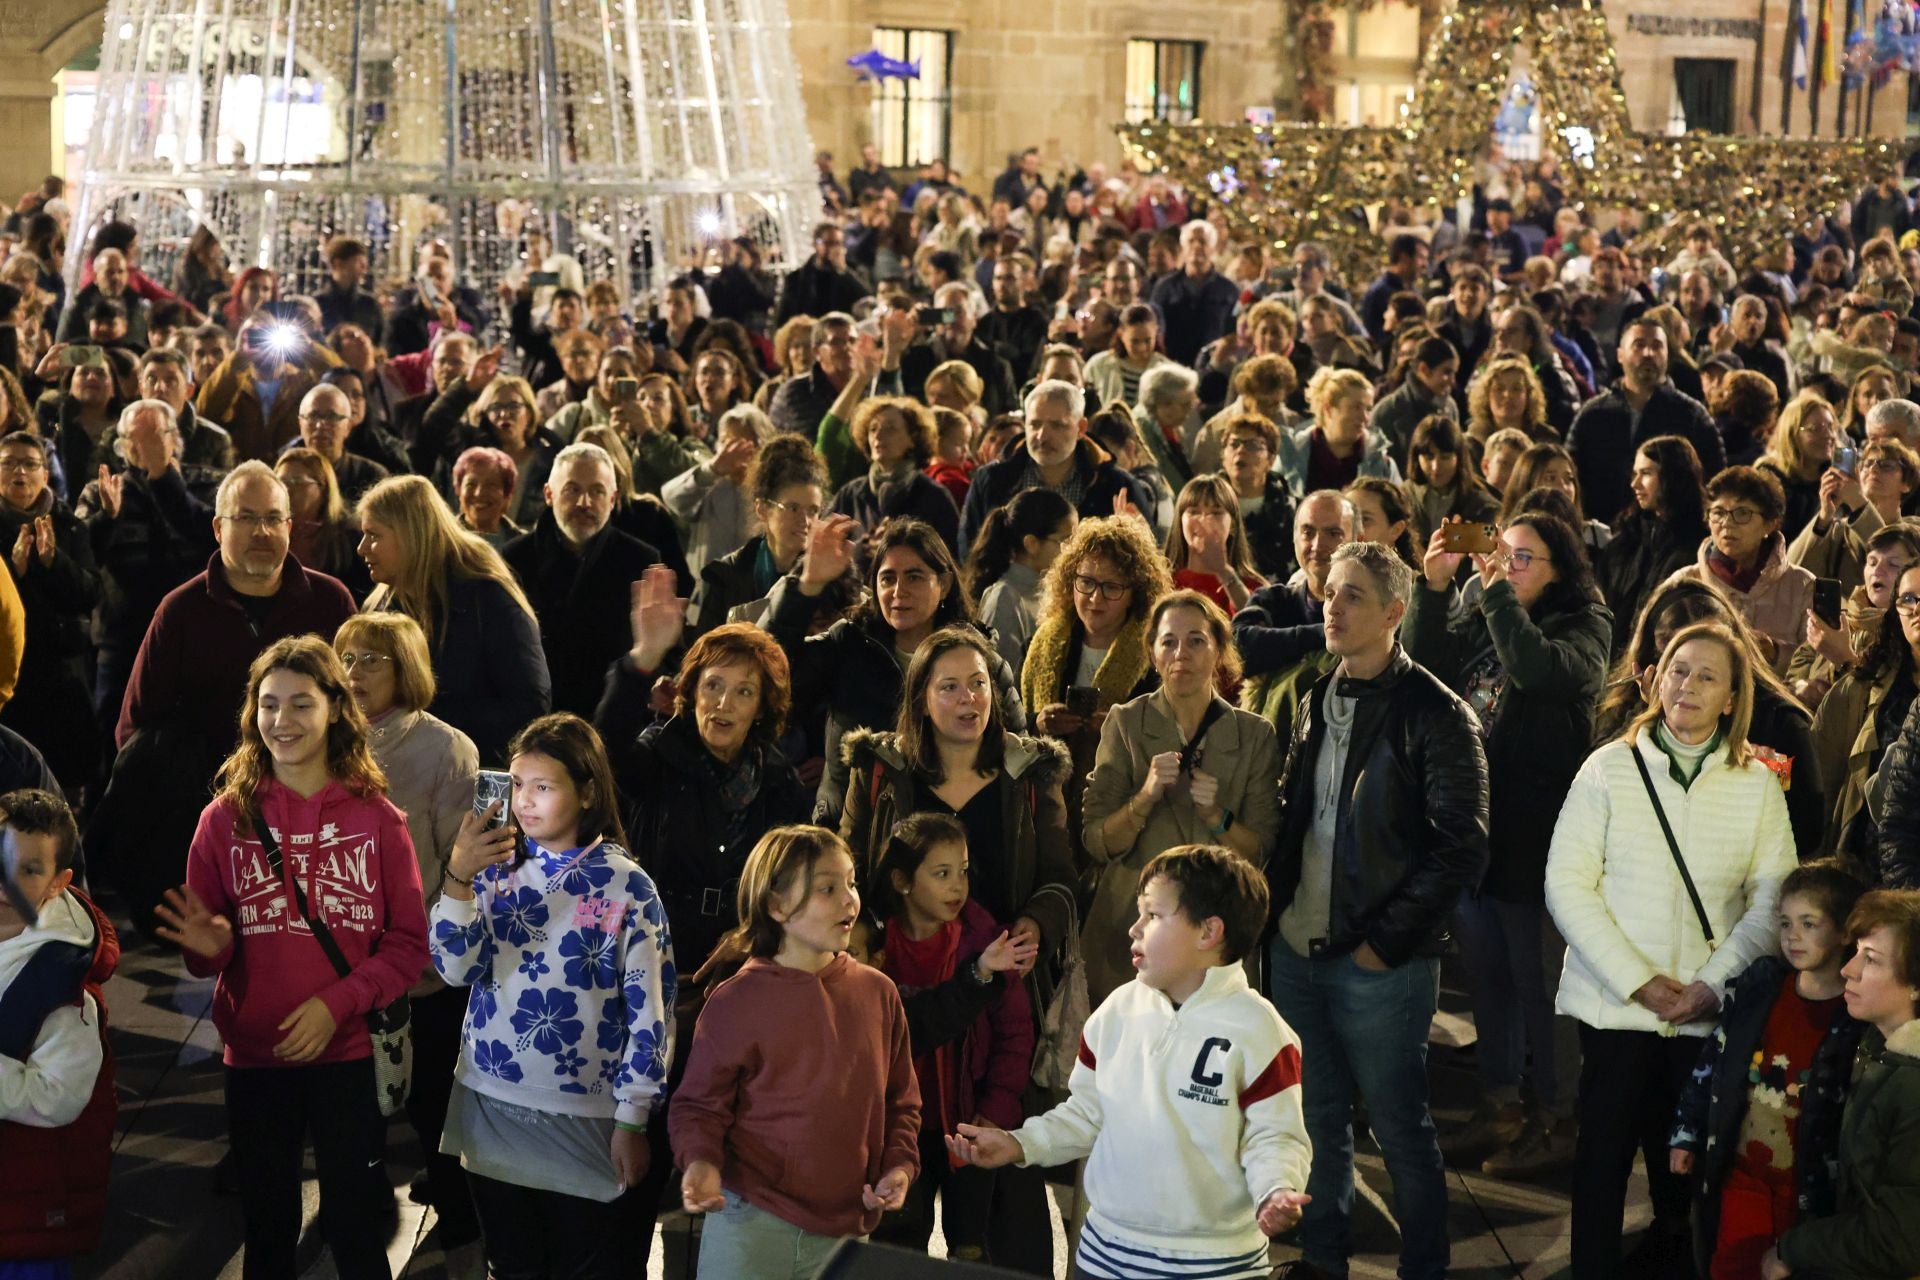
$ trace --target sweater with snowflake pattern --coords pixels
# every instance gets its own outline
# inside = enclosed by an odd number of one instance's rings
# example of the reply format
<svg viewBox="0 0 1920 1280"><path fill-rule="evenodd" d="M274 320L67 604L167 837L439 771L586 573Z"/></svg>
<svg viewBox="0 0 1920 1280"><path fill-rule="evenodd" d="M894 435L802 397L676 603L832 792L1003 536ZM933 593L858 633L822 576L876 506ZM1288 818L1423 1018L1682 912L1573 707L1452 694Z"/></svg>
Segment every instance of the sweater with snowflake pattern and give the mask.
<svg viewBox="0 0 1920 1280"><path fill-rule="evenodd" d="M495 1099L550 1113L613 1118L620 1123L644 1125L662 1093L672 1055L676 978L666 917L652 880L621 847L605 842L557 854L527 840L522 861L487 868L475 878L473 899L462 902L444 894L433 907L430 937L433 965L447 983L471 988L455 1078L466 1087Z"/></svg>

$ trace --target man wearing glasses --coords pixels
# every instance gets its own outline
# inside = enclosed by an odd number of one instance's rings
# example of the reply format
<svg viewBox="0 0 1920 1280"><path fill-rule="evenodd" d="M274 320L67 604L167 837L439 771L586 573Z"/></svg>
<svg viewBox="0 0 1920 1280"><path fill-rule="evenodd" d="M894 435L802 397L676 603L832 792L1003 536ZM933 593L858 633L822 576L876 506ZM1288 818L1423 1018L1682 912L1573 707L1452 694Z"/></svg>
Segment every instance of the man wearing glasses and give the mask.
<svg viewBox="0 0 1920 1280"><path fill-rule="evenodd" d="M782 290L776 317L776 326L798 315L819 317L831 312L850 312L859 300L873 293L866 280L848 269L846 236L839 223L823 222L815 227L813 235L814 254L809 261L788 275Z"/></svg>
<svg viewBox="0 0 1920 1280"><path fill-rule="evenodd" d="M303 444L326 458L333 470L343 501L350 507L357 503L362 494L390 474L386 467L348 451L346 446L351 427L351 406L345 391L334 385L323 383L308 391L301 401L299 416L300 437Z"/></svg>
<svg viewBox="0 0 1920 1280"><path fill-rule="evenodd" d="M351 595L337 579L303 567L289 552L291 529L288 490L264 463L250 460L230 473L217 491L213 524L218 546L205 571L176 588L162 602L147 631L131 675L114 736L122 748L136 732L166 727L192 729L207 747L209 760L216 763L232 749L248 668L258 654L278 639L310 633L328 638L355 609Z"/></svg>

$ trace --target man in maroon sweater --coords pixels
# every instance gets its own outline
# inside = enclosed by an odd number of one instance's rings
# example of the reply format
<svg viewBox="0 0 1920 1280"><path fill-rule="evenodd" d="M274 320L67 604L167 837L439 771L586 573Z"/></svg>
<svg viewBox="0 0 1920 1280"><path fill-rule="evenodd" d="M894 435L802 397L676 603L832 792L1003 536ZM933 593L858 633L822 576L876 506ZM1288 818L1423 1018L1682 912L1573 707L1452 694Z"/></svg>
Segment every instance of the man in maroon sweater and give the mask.
<svg viewBox="0 0 1920 1280"><path fill-rule="evenodd" d="M216 762L232 750L249 667L256 656L279 638L310 633L329 639L356 607L348 591L336 578L304 568L290 553L289 499L285 487L265 464L251 460L229 473L216 494L214 525L220 548L205 570L164 597L138 652L116 728L116 745L123 747L136 731L175 724L198 729Z"/></svg>

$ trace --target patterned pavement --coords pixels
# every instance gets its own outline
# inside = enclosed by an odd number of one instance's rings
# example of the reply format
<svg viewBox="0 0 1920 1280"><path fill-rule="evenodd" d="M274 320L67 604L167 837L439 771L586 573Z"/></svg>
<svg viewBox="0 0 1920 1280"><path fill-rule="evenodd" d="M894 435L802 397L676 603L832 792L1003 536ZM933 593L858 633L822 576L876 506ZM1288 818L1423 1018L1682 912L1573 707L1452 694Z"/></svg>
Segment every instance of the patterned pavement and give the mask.
<svg viewBox="0 0 1920 1280"><path fill-rule="evenodd" d="M215 1193L213 1170L225 1147L219 1045L209 1015L213 983L188 977L177 956L140 937L116 914L124 949L120 970L106 990L120 1099L119 1132L108 1226L100 1251L74 1268L77 1280L238 1280L240 1276L241 1226L237 1200ZM1545 1280L1565 1273L1568 1207L1565 1176L1539 1184L1510 1183L1456 1172L1449 1174L1454 1276L1461 1280ZM433 1213L408 1203L403 1188L418 1166L418 1144L402 1119L391 1130L389 1173L396 1186L397 1217L389 1250L395 1278L441 1280L446 1274L432 1232ZM1365 1143L1357 1160L1363 1180L1356 1206L1354 1279L1393 1277L1396 1243L1389 1206L1391 1188L1376 1149ZM1437 1024L1432 1076L1441 1128L1463 1120L1473 1107L1473 1082L1462 1050L1446 1046L1472 1039L1471 1022L1452 1010L1465 1003L1450 991ZM302 1280L324 1280L334 1274L315 1230L318 1191L308 1171ZM1644 1181L1637 1173L1630 1203L1629 1232L1646 1225ZM656 1247L650 1278L665 1280L663 1253ZM1064 1262L1065 1246L1056 1219L1056 1253ZM1295 1255L1283 1245L1275 1246L1276 1262Z"/></svg>

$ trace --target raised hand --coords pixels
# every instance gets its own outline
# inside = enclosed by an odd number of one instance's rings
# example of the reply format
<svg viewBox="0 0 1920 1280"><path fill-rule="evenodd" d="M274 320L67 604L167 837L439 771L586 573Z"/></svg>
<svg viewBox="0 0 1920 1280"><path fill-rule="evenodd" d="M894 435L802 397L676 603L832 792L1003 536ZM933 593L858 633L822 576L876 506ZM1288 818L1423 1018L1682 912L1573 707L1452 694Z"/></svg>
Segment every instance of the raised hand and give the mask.
<svg viewBox="0 0 1920 1280"><path fill-rule="evenodd" d="M43 567L50 566L56 554L57 546L54 525L50 515L42 515L32 522L36 555Z"/></svg>
<svg viewBox="0 0 1920 1280"><path fill-rule="evenodd" d="M1024 1158L1024 1149L1014 1135L995 1127L958 1124L955 1133L945 1139L949 1152L954 1158L977 1167L991 1169L1014 1163Z"/></svg>
<svg viewBox="0 0 1920 1280"><path fill-rule="evenodd" d="M682 639L687 601L677 596L677 578L672 568L657 564L649 567L631 589L631 623L634 642L630 657L638 670L651 673L658 671L666 656Z"/></svg>
<svg viewBox="0 0 1920 1280"><path fill-rule="evenodd" d="M122 508L124 485L124 476L116 475L104 464L98 469L98 485L101 506L109 518L117 518Z"/></svg>
<svg viewBox="0 0 1920 1280"><path fill-rule="evenodd" d="M816 596L851 568L854 556L853 541L859 530L859 523L847 515L830 515L813 523L808 533L800 580L801 591L808 596Z"/></svg>
<svg viewBox="0 0 1920 1280"><path fill-rule="evenodd" d="M1228 556L1226 541L1210 539L1204 541L1188 543L1189 564L1195 570L1209 574L1223 582L1234 576Z"/></svg>
<svg viewBox="0 0 1920 1280"><path fill-rule="evenodd" d="M1464 554L1447 552L1444 548L1445 526L1432 533L1423 560L1422 571L1429 589L1442 592L1447 589L1464 558Z"/></svg>
<svg viewBox="0 0 1920 1280"><path fill-rule="evenodd" d="M162 925L155 930L159 937L203 958L211 959L225 952L232 944L233 933L231 923L225 916L213 913L191 888L184 885L165 891L162 902L155 907L155 914Z"/></svg>
<svg viewBox="0 0 1920 1280"><path fill-rule="evenodd" d="M478 355L471 372L466 375L465 386L469 392L477 394L484 390L499 373L505 353L504 347L497 346ZM451 304L446 304L447 310L451 312Z"/></svg>
<svg viewBox="0 0 1920 1280"><path fill-rule="evenodd" d="M711 465L715 474L732 481L737 485L743 482L745 476L758 451L758 444L752 438L735 436L727 439L713 459Z"/></svg>
<svg viewBox="0 0 1920 1280"><path fill-rule="evenodd" d="M1015 939L1009 931L1003 931L979 956L979 966L984 973L1024 972L1022 967L1023 960L1029 967L1037 953L1037 942Z"/></svg>
<svg viewBox="0 0 1920 1280"><path fill-rule="evenodd" d="M856 340L853 359L853 377L863 385L870 384L882 367L885 358L879 342L872 334L861 333Z"/></svg>
<svg viewBox="0 0 1920 1280"><path fill-rule="evenodd" d="M1149 762L1149 772L1141 788L1141 794L1151 802L1157 803L1179 779L1181 754L1175 750L1156 754Z"/></svg>
<svg viewBox="0 0 1920 1280"><path fill-rule="evenodd" d="M11 560L16 576L22 576L27 572L33 552L34 537L31 522L21 526L15 542L11 550Z"/></svg>
<svg viewBox="0 0 1920 1280"><path fill-rule="evenodd" d="M1115 493L1112 504L1112 514L1117 517L1130 517L1139 520L1143 523L1147 523L1146 518L1139 508L1133 504L1128 492L1123 488Z"/></svg>
<svg viewBox="0 0 1920 1280"><path fill-rule="evenodd" d="M448 873L462 881L470 881L489 866L502 864L513 858L518 838L510 825L490 826L502 812L502 801L494 800L483 813L468 812L464 814L448 859Z"/></svg>

